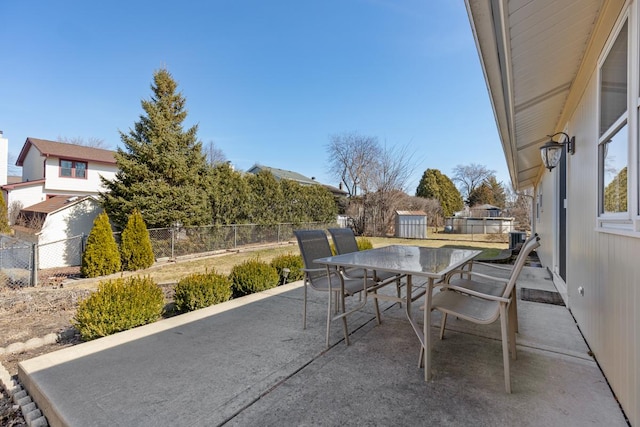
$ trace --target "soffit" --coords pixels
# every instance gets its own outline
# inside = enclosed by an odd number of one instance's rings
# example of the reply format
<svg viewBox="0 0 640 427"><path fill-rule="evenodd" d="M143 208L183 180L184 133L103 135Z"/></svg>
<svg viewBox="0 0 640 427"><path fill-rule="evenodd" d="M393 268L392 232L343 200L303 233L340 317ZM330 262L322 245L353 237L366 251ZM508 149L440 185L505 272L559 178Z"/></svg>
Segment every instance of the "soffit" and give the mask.
<svg viewBox="0 0 640 427"><path fill-rule="evenodd" d="M539 147L547 140L546 135L561 130L565 124L559 122L568 97L581 65L604 0L467 0L467 7L494 110L502 144L513 185L519 190L536 184L542 168Z"/></svg>

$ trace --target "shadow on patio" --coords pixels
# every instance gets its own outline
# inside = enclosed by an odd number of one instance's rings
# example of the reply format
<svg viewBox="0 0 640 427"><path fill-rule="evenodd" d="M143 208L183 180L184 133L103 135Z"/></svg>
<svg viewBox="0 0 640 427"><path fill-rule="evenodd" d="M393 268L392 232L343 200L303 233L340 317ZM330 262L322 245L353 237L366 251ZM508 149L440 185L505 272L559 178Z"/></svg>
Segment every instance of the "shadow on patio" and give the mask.
<svg viewBox="0 0 640 427"><path fill-rule="evenodd" d="M438 314L434 313L433 380L425 383L422 370L418 368L419 343L399 306L383 303L383 325L376 325L372 304L349 318L352 345L345 346L338 322L332 329L332 347L327 350L323 344L327 294L310 291L308 330L302 330L302 283L295 283L35 358L21 363L19 378L52 425L92 426L133 425L140 426L175 425L394 425L627 425L623 414L579 332L569 311L563 306L519 300L518 359L511 364L513 395L505 394L499 323L482 327L451 319L445 341L437 339ZM545 269L526 267L520 278L519 287L555 291Z"/></svg>

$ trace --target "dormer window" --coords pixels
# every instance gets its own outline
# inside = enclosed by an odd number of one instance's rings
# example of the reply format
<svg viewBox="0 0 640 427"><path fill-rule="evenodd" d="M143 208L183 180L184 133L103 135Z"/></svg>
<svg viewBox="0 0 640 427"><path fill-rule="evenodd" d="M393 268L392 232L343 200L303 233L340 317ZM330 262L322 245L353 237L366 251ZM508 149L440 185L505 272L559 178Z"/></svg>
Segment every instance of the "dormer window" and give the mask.
<svg viewBox="0 0 640 427"><path fill-rule="evenodd" d="M60 176L63 177L86 179L87 177L87 163L85 162L68 160L60 159Z"/></svg>

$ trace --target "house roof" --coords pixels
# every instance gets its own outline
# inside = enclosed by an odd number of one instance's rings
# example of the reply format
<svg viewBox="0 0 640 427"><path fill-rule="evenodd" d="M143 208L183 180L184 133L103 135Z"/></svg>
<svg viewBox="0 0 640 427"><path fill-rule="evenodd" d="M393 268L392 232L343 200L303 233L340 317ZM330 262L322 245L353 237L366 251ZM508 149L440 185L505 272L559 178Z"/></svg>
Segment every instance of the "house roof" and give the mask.
<svg viewBox="0 0 640 427"><path fill-rule="evenodd" d="M49 199L22 209L23 212L32 212L50 214L75 205L85 200L90 199L95 201L95 198L91 196L69 196L61 195L49 198Z"/></svg>
<svg viewBox="0 0 640 427"><path fill-rule="evenodd" d="M514 189L522 189L533 186L539 181L544 170L539 149L548 139L547 135L562 131L569 118L564 115L578 102L589 79L591 66L585 67L585 63L597 61L592 54L586 55L587 47L593 44L592 35L599 22L604 0L541 0L525 2L518 0L491 1L483 0L466 0L467 10L489 93L500 138Z"/></svg>
<svg viewBox="0 0 640 427"><path fill-rule="evenodd" d="M397 215L402 216L426 216L427 214L423 211L413 211L397 210L396 213Z"/></svg>
<svg viewBox="0 0 640 427"><path fill-rule="evenodd" d="M303 185L322 185L332 193L335 195L340 196L347 195L348 193L336 187L318 182L313 178L309 178L299 173L291 171L270 167L258 164L256 164L246 171L250 173L256 174L262 170L268 171L272 173L276 179L287 179L295 181Z"/></svg>
<svg viewBox="0 0 640 427"><path fill-rule="evenodd" d="M308 185L313 184L318 184L318 182L303 175L296 172L275 168L262 165L256 164L246 171L250 173L256 174L262 170L266 170L272 173L276 179L287 179L299 182L299 183Z"/></svg>
<svg viewBox="0 0 640 427"><path fill-rule="evenodd" d="M37 179L39 180L25 181L13 183L10 183L0 187L1 188L5 190L12 190L18 188L26 187L31 186L41 185L45 183L45 179Z"/></svg>
<svg viewBox="0 0 640 427"><path fill-rule="evenodd" d="M16 162L16 166L22 166L30 148L33 146L45 157L58 157L73 160L79 160L110 164L116 164L114 151L72 144L45 140L29 137L25 142Z"/></svg>

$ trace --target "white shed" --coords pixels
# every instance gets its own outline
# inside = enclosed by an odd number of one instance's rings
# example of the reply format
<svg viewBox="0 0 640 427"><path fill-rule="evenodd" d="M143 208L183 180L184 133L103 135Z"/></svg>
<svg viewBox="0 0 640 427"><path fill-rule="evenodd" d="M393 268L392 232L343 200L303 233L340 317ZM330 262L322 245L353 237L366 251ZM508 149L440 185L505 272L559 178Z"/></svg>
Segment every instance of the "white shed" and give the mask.
<svg viewBox="0 0 640 427"><path fill-rule="evenodd" d="M404 238L427 239L427 214L422 211L396 211L395 230L395 237Z"/></svg>

